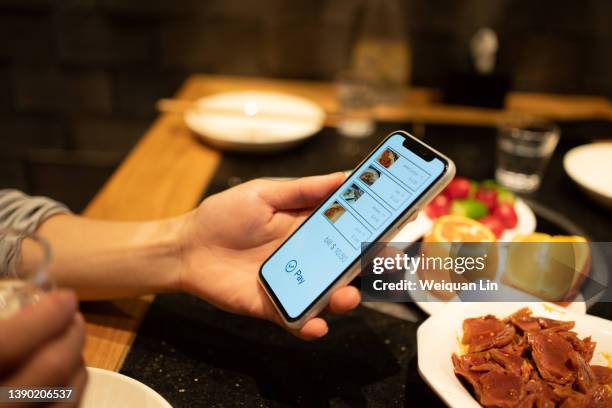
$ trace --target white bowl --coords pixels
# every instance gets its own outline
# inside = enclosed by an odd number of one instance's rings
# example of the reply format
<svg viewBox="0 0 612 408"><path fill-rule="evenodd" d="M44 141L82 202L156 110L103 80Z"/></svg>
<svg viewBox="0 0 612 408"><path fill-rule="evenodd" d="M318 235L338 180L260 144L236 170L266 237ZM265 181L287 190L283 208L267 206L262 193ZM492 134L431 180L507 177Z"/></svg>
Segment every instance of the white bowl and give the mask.
<svg viewBox="0 0 612 408"><path fill-rule="evenodd" d="M155 391L141 382L121 374L115 372L92 367L88 367L87 370L89 376L89 380L81 401L80 408L106 408L129 407L152 408L172 408L170 404L160 395Z"/></svg>
<svg viewBox="0 0 612 408"><path fill-rule="evenodd" d="M612 210L612 143L593 143L574 148L567 152L563 162L565 170L571 179L581 187L585 193L596 201Z"/></svg>
<svg viewBox="0 0 612 408"><path fill-rule="evenodd" d="M591 336L597 343L591 364L608 365L607 355L612 352L612 321L584 314L576 314L556 305L548 303L504 302L496 303L477 302L473 303L458 303L449 305L441 312L428 318L417 330L418 364L419 373L422 377L449 407L476 408L481 406L457 378L454 373L451 357L452 353L460 353L460 340L463 334L462 325L464 319L490 314L503 318L524 307L529 307L535 316L541 316L559 320L571 320L575 321L574 331L581 337Z"/></svg>
<svg viewBox="0 0 612 408"><path fill-rule="evenodd" d="M308 99L288 94L273 92L245 91L243 92L231 92L216 94L196 100L195 107L185 112L184 119L188 127L210 145L225 150L251 152L274 151L288 148L304 141L318 132L324 125L325 113L321 107Z"/></svg>

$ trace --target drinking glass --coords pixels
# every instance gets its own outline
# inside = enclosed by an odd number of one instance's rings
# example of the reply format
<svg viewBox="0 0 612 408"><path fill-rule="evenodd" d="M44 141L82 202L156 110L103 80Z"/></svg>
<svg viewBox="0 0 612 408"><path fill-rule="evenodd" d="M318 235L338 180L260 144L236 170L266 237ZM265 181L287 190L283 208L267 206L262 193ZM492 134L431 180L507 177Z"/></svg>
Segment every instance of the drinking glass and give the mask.
<svg viewBox="0 0 612 408"><path fill-rule="evenodd" d="M559 140L560 132L558 126L547 120L530 116L514 114L507 116L501 120L498 127L497 150L497 162L495 176L498 183L516 192L529 193L538 189L542 180L542 176Z"/></svg>
<svg viewBox="0 0 612 408"><path fill-rule="evenodd" d="M41 294L52 289L53 285L48 275L47 270L51 255L49 246L43 238L35 234L9 229L0 229L0 319L7 319L28 305L37 302Z"/></svg>
<svg viewBox="0 0 612 408"><path fill-rule="evenodd" d="M339 119L337 127L340 134L350 137L366 137L372 134L375 129L375 123L373 114L373 110L375 103L375 89L374 84L368 76L355 71L346 71L340 73L337 77L337 96L339 104Z"/></svg>

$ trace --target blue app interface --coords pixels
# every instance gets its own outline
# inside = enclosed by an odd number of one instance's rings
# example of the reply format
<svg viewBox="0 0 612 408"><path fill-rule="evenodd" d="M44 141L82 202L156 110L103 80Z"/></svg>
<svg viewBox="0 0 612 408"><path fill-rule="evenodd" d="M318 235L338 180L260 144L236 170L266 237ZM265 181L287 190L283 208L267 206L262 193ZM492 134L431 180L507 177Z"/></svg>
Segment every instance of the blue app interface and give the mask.
<svg viewBox="0 0 612 408"><path fill-rule="evenodd" d="M361 255L361 242L372 242L378 239L390 224L408 208L444 171L444 163L436 158L427 162L403 146L404 137L398 134L392 136L371 155L369 159L357 169L338 191L331 196L277 251L262 267L262 275L291 319L300 316L319 296L333 282Z"/></svg>

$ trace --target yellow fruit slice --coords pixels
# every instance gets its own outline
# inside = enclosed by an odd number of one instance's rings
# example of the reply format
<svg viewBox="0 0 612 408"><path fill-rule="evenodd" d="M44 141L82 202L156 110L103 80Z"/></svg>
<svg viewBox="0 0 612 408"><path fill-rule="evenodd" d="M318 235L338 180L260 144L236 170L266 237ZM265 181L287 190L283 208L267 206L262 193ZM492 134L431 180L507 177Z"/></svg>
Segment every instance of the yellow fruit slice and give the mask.
<svg viewBox="0 0 612 408"><path fill-rule="evenodd" d="M461 256L468 256L472 258L486 257L485 267L480 270L476 269L459 274L452 270L441 267L428 268L424 271L421 267L417 272L420 280L432 280L436 282L471 282L483 279L495 279L497 267L497 252L495 235L488 227L470 218L457 215L445 215L435 221L431 231L423 240L424 244L420 247L426 258L440 259L453 258L459 256L455 251L461 247ZM453 290L430 290L431 295L441 300L448 301L456 295ZM477 243L469 245L460 245L457 249L453 243L466 243L464 242Z"/></svg>
<svg viewBox="0 0 612 408"><path fill-rule="evenodd" d="M508 246L503 277L503 282L518 289L536 296L541 299L551 301L565 301L572 300L578 292L579 288L589 271L591 260L590 248L586 239L580 236L553 236L541 233L534 233L529 235L517 236L512 244Z"/></svg>
<svg viewBox="0 0 612 408"><path fill-rule="evenodd" d="M456 215L446 215L437 219L434 224L431 232L424 238L424 242L492 242L496 241L495 235L489 228L475 220L467 217Z"/></svg>
<svg viewBox="0 0 612 408"><path fill-rule="evenodd" d="M550 240L551 236L548 234L535 232L527 235L518 235L512 240L515 242L547 242Z"/></svg>

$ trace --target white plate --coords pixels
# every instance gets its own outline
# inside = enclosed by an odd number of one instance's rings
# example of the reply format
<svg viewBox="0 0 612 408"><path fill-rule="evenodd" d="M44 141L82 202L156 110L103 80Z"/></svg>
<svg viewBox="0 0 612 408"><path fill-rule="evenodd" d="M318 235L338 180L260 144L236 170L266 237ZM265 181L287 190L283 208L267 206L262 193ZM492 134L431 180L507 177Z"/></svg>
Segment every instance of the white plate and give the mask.
<svg viewBox="0 0 612 408"><path fill-rule="evenodd" d="M251 91L216 94L197 100L194 107L185 112L184 119L188 127L208 143L220 149L239 151L259 152L285 149L303 141L318 132L323 126L325 114L322 108L308 99L284 93Z"/></svg>
<svg viewBox="0 0 612 408"><path fill-rule="evenodd" d="M435 315L441 312L445 309L449 302L447 302L436 300L431 301L415 302L418 307L430 316ZM580 293L577 297L578 300L573 302L568 305L565 309L571 312L579 314L586 314L587 310L586 303L582 300L583 298ZM467 302L461 302L464 303L469 303ZM454 304L458 302L453 302Z"/></svg>
<svg viewBox="0 0 612 408"><path fill-rule="evenodd" d="M115 372L92 367L88 367L87 370L89 376L89 380L81 401L80 408L106 408L129 407L154 408L172 408L170 404L160 395L155 391L141 382L121 374Z"/></svg>
<svg viewBox="0 0 612 408"><path fill-rule="evenodd" d="M561 320L574 320L576 324L573 330L581 337L591 336L597 343L594 355L591 364L609 365L604 353L612 353L612 322L598 317L582 314L576 314L555 305L544 303L530 303L512 302L510 303L464 303L448 306L442 313L429 317L417 330L418 368L421 376L449 407L476 408L481 407L454 374L451 358L452 352L460 353L460 346L459 342L462 337L462 324L464 319L491 314L503 318L525 306L530 307L535 316L541 316Z"/></svg>
<svg viewBox="0 0 612 408"><path fill-rule="evenodd" d="M570 178L580 186L590 197L611 209L612 209L612 143L594 143L577 147L566 153L563 164L566 171Z"/></svg>

